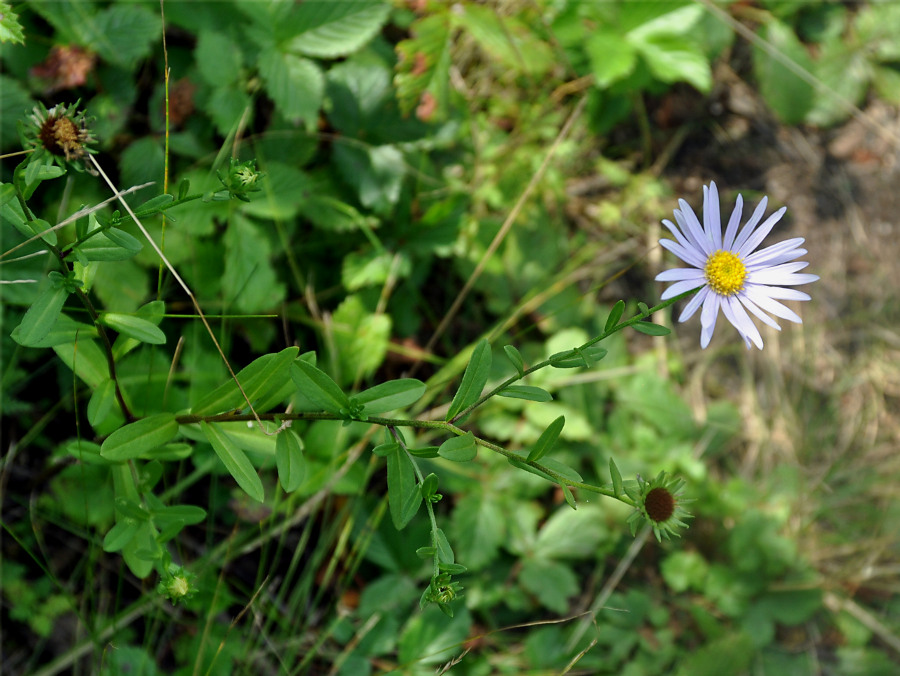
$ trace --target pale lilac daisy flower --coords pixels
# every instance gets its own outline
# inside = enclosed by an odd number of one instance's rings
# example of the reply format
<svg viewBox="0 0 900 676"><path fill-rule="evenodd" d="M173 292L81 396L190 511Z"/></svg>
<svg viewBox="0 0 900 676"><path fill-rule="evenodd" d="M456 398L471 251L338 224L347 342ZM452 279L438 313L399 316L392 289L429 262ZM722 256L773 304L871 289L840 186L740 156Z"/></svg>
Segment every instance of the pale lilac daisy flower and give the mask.
<svg viewBox="0 0 900 676"><path fill-rule="evenodd" d="M784 206L760 224L768 199L763 198L744 227L738 232L743 206L743 198L739 195L723 236L720 218L718 193L715 183L711 182L709 186L704 186L703 222L702 226L688 203L682 199L674 213L678 226L667 220L662 221L674 236L675 240L661 239L660 244L692 267L671 269L658 274L656 281L675 282L660 296L664 300L702 286L685 307L678 320L683 323L701 307L701 347L706 349L713 334L720 308L744 340L748 348L753 344L762 349L762 337L747 310L766 324L780 331L780 326L766 313L797 323L802 323L800 316L778 301L783 300L810 301L810 295L788 287L817 281L820 277L810 274L797 274L809 263L795 260L808 252L800 247L804 238L793 238L754 252L787 210Z"/></svg>

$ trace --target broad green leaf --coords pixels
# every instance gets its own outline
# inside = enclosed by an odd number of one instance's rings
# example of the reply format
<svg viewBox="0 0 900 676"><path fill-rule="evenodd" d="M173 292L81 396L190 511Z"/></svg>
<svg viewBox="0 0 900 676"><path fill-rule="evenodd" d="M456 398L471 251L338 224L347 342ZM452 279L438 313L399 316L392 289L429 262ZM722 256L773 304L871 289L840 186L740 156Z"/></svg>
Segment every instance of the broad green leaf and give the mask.
<svg viewBox="0 0 900 676"><path fill-rule="evenodd" d="M344 143L336 143L333 147L333 160L342 177L357 191L357 195L362 205L369 208L382 215L389 211L400 199L402 183L407 171L407 165L402 151L394 144L361 147Z"/></svg>
<svg viewBox="0 0 900 676"><path fill-rule="evenodd" d="M256 359L235 375L252 403L279 389L290 379L289 366L299 352L299 347L290 347L278 353L265 355ZM190 409L194 415L210 415L244 407L246 402L233 378L228 381L202 398Z"/></svg>
<svg viewBox="0 0 900 676"><path fill-rule="evenodd" d="M78 339L87 340L98 336L97 328L92 325L75 321L65 314L61 313L49 333L40 340L27 346L32 347L48 348L67 343L72 343ZM14 341L19 342L19 330L17 326L10 334Z"/></svg>
<svg viewBox="0 0 900 676"><path fill-rule="evenodd" d="M324 92L324 77L320 68L315 62L292 54L286 54L270 48L262 53L259 58L260 75L265 83L266 92L275 103L285 119L292 122L302 120L309 129L314 127L322 104Z"/></svg>
<svg viewBox="0 0 900 676"><path fill-rule="evenodd" d="M55 179L65 174L65 170L58 166L52 163L52 159L45 155L43 158L32 161L27 165L22 175L24 183L22 192L26 200L30 199L35 190L42 181Z"/></svg>
<svg viewBox="0 0 900 676"><path fill-rule="evenodd" d="M354 398L358 404L363 405L365 414L376 414L394 410L408 406L418 400L425 393L426 385L417 379L399 379L377 385L358 394Z"/></svg>
<svg viewBox="0 0 900 676"><path fill-rule="evenodd" d="M670 334L671 330L666 327L649 322L641 321L631 325L634 329L641 333L652 336L664 336Z"/></svg>
<svg viewBox="0 0 900 676"><path fill-rule="evenodd" d="M178 424L175 419L175 415L171 413L161 413L137 421L121 428L112 433L101 445L101 455L108 460L117 461L123 461L141 456L145 452L154 449L168 442L178 434Z"/></svg>
<svg viewBox="0 0 900 676"><path fill-rule="evenodd" d="M407 507L408 503L414 501L417 488L414 469L412 462L405 451L398 446L396 451L387 456L387 476L389 505L393 523L398 530L404 528L412 517L409 513ZM421 500L421 492L417 495ZM403 520L408 515L409 519Z"/></svg>
<svg viewBox="0 0 900 676"><path fill-rule="evenodd" d="M400 279L408 277L412 270L412 264L409 256L404 252L393 253L386 250L377 250L373 248L366 248L361 251L351 252L344 256L341 273L342 283L350 291L356 291L367 286L382 285L390 279Z"/></svg>
<svg viewBox="0 0 900 676"><path fill-rule="evenodd" d="M438 454L448 460L456 462L467 462L472 460L476 457L477 451L477 447L473 433L471 431L459 436L453 437L442 443L438 450Z"/></svg>
<svg viewBox="0 0 900 676"><path fill-rule="evenodd" d="M551 451L557 440L565 424L565 416L560 416L553 421L541 435L538 440L529 452L526 459L530 462L535 462Z"/></svg>
<svg viewBox="0 0 900 676"><path fill-rule="evenodd" d="M14 199L16 193L16 189L14 185L10 183L0 183L0 207L4 206L8 202Z"/></svg>
<svg viewBox="0 0 900 676"><path fill-rule="evenodd" d="M460 386L451 403L446 420L453 420L458 413L477 401L480 396L490 374L492 359L491 347L486 339L481 339L475 347L462 379Z"/></svg>
<svg viewBox="0 0 900 676"><path fill-rule="evenodd" d="M107 552L116 552L121 550L135 538L141 526L141 522L130 519L124 519L119 521L109 530L104 538L102 545L103 550Z"/></svg>
<svg viewBox="0 0 900 676"><path fill-rule="evenodd" d="M446 564L453 564L455 561L454 553L443 531L439 528L434 531L434 538L438 556L440 562Z"/></svg>
<svg viewBox="0 0 900 676"><path fill-rule="evenodd" d="M63 362L71 369L88 385L92 388L97 388L105 380L109 378L108 363L103 352L94 340L78 338L77 342L73 342L56 345L52 348Z"/></svg>
<svg viewBox="0 0 900 676"><path fill-rule="evenodd" d="M619 34L608 30L592 31L585 43L585 49L589 57L592 70L596 84L603 89L628 76L634 69L637 62L637 50Z"/></svg>
<svg viewBox="0 0 900 676"><path fill-rule="evenodd" d="M776 58L758 46L754 48L754 69L760 92L768 105L784 124L795 124L801 122L812 107L815 96L815 89L791 70L782 60L788 60L811 73L815 66L806 49L789 26L773 18L758 30L759 36L778 51L780 58Z"/></svg>
<svg viewBox="0 0 900 676"><path fill-rule="evenodd" d="M119 261L131 259L142 250L142 245L136 238L125 232L115 228L110 228L106 231L94 234L80 244L76 248L88 261ZM88 234L100 228L92 214L90 218L90 228Z"/></svg>
<svg viewBox="0 0 900 676"><path fill-rule="evenodd" d="M604 332L609 332L616 326L624 313L625 305L624 300L618 300L611 310L604 327Z"/></svg>
<svg viewBox="0 0 900 676"><path fill-rule="evenodd" d="M289 493L294 491L302 485L306 475L306 461L303 455L301 440L291 429L284 429L277 435L276 446L276 464L280 482L284 490Z"/></svg>
<svg viewBox="0 0 900 676"><path fill-rule="evenodd" d="M0 138L4 139L4 146L7 139L17 139L17 122L22 118L24 113L33 109L35 102L27 88L16 78L0 74ZM3 53L9 53L5 48Z"/></svg>
<svg viewBox="0 0 900 676"><path fill-rule="evenodd" d="M143 459L165 461L177 461L189 458L193 451L193 446L187 443L169 443L146 452L142 456Z"/></svg>
<svg viewBox="0 0 900 676"><path fill-rule="evenodd" d="M527 591L534 595L541 604L552 611L563 614L569 611L569 604L568 599L579 591L578 580L570 567L559 562L541 558L525 558L518 577L520 585Z"/></svg>
<svg viewBox="0 0 900 676"><path fill-rule="evenodd" d="M198 72L202 80L212 86L220 87L235 84L239 81L243 60L240 45L231 40L227 33L213 28L202 27L198 32L194 56Z"/></svg>
<svg viewBox="0 0 900 676"><path fill-rule="evenodd" d="M148 344L163 344L167 341L165 334L155 325L151 322L134 315L114 313L104 313L101 317L101 322L119 333Z"/></svg>
<svg viewBox="0 0 900 676"><path fill-rule="evenodd" d="M222 292L227 302L240 312L253 313L268 310L279 305L285 299L286 287L278 278L274 267L271 262L272 248L267 237L265 237L258 224L239 214L234 214L229 219L229 226L223 238L226 247L225 268L222 284Z"/></svg>
<svg viewBox="0 0 900 676"><path fill-rule="evenodd" d="M503 349L507 357L513 365L520 377L524 375L525 366L524 365L524 360L518 349L511 345L506 345Z"/></svg>
<svg viewBox="0 0 900 676"><path fill-rule="evenodd" d="M295 6L290 16L290 26L294 36L288 45L289 49L309 56L324 58L333 58L345 56L359 49L375 36L384 24L390 11L390 4L381 0L353 0L340 2L305 2Z"/></svg>
<svg viewBox="0 0 900 676"><path fill-rule="evenodd" d="M354 382L372 375L382 363L387 353L392 324L390 316L382 313L369 312L359 295L350 295L345 298L334 313L331 327L333 334L334 355L339 366L338 382L342 384Z"/></svg>
<svg viewBox="0 0 900 676"><path fill-rule="evenodd" d="M122 548L122 555L127 566L135 576L141 579L146 577L152 572L155 560L160 556L159 547L156 540L157 532L149 520L144 520L148 515L138 509L138 519L141 520L140 527L134 537ZM126 463L116 463L109 468L112 476L116 503L115 517L117 522L129 517L124 516L121 510L129 505L138 505L140 501L140 495L135 480L135 474L132 466Z"/></svg>
<svg viewBox="0 0 900 676"><path fill-rule="evenodd" d="M348 397L328 375L314 366L304 361L295 360L290 370L291 377L298 390L315 405L325 411L338 414L343 410L348 412L350 408L350 402Z"/></svg>
<svg viewBox="0 0 900 676"><path fill-rule="evenodd" d="M89 401L87 411L88 420L92 427L96 428L103 424L109 417L119 413L119 407L115 395L115 387L112 380L106 379L99 387L94 390Z"/></svg>
<svg viewBox="0 0 900 676"><path fill-rule="evenodd" d="M374 447L372 453L379 457L387 457L393 453L398 452L400 447L396 442L387 442Z"/></svg>
<svg viewBox="0 0 900 676"><path fill-rule="evenodd" d="M93 464L109 466L111 463L100 455L100 445L83 439L81 440L74 440L66 444L65 448L67 453L77 460L86 464Z"/></svg>
<svg viewBox="0 0 900 676"><path fill-rule="evenodd" d="M505 516L494 491L487 489L466 494L456 501L452 516L452 533L459 555L470 569L477 570L487 566L496 558L505 533Z"/></svg>
<svg viewBox="0 0 900 676"><path fill-rule="evenodd" d="M540 402L544 402L551 401L553 398L551 394L542 388L533 386L525 386L509 385L497 394L501 397L514 398Z"/></svg>
<svg viewBox="0 0 900 676"><path fill-rule="evenodd" d="M33 346L43 340L50 333L60 314L69 294L63 286L56 288L52 285L45 288L27 311L22 320L13 332L12 338L22 346Z"/></svg>
<svg viewBox="0 0 900 676"><path fill-rule="evenodd" d="M128 68L132 67L140 59L149 55L152 48L157 42L161 32L161 20L159 14L151 11L145 7L128 3L113 5L100 12L93 15L90 38L85 44L90 44L92 49L100 53L106 61ZM86 16L91 16L92 12L82 12Z"/></svg>
<svg viewBox="0 0 900 676"><path fill-rule="evenodd" d="M579 511L562 508L556 510L542 526L532 549L532 555L541 558L568 559L589 559L596 555L598 546L609 536L600 508L593 504L589 504Z"/></svg>
<svg viewBox="0 0 900 676"><path fill-rule="evenodd" d="M464 27L487 53L505 66L521 72L533 75L539 75L547 71L554 64L554 57L550 43L534 33L528 25L511 15L502 16L491 5L461 4L452 14L453 19Z"/></svg>
<svg viewBox="0 0 900 676"><path fill-rule="evenodd" d="M635 47L640 53L655 77L663 82L672 83L681 81L688 82L701 92L709 92L712 85L712 75L709 62L699 45L689 37L670 35L655 35L645 37L640 40L635 39L631 40Z"/></svg>
<svg viewBox="0 0 900 676"><path fill-rule="evenodd" d="M422 487L417 484L412 492L406 496L402 507L400 520L403 525L408 524L416 514L423 500Z"/></svg>
<svg viewBox="0 0 900 676"><path fill-rule="evenodd" d="M200 427L209 442L218 456L237 483L251 498L260 502L264 502L264 490L260 478L244 452L240 449L216 423L208 423L202 420Z"/></svg>

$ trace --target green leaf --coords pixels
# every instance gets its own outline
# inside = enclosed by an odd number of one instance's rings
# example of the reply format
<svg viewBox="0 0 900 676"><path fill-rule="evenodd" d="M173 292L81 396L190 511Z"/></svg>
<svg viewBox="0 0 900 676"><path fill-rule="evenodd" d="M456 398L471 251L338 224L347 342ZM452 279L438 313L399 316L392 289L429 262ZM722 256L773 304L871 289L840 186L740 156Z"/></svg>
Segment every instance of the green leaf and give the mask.
<svg viewBox="0 0 900 676"><path fill-rule="evenodd" d="M439 457L439 446L426 446L428 447L408 448L407 452L414 457L429 458L434 458Z"/></svg>
<svg viewBox="0 0 900 676"><path fill-rule="evenodd" d="M178 424L175 419L175 415L171 413L162 413L142 419L127 425L113 432L101 445L101 455L106 459L119 462L137 457L170 441L178 432Z"/></svg>
<svg viewBox="0 0 900 676"><path fill-rule="evenodd" d="M301 442L298 436L290 429L284 429L277 435L276 446L276 464L280 482L284 490L289 493L294 491L302 485L306 475L306 461L303 455Z"/></svg>
<svg viewBox="0 0 900 676"><path fill-rule="evenodd" d="M412 38L400 41L395 48L398 58L394 83L400 109L406 116L424 101L423 97L427 91L433 98L437 111L444 111L447 105L450 61L451 31L449 16L445 13L434 13L416 20L409 28Z"/></svg>
<svg viewBox="0 0 900 676"><path fill-rule="evenodd" d="M172 522L180 522L185 525L194 525L203 522L207 517L207 512L202 507L191 505L173 505L149 509L151 514L159 526L164 527L168 526Z"/></svg>
<svg viewBox="0 0 900 676"><path fill-rule="evenodd" d="M396 451L387 456L387 477L389 506L394 526L399 530L405 527L414 514L409 514L409 505L415 503L416 494L421 501L421 492L417 490L414 467L412 461L398 444Z"/></svg>
<svg viewBox="0 0 900 676"><path fill-rule="evenodd" d="M350 383L372 375L382 363L387 353L392 324L390 316L382 313L370 312L359 295L346 296L334 313L332 326L334 354L339 367L338 383Z"/></svg>
<svg viewBox="0 0 900 676"><path fill-rule="evenodd" d="M605 333L610 331L617 325L623 314L625 309L625 304L623 300L618 300L612 309L605 324L604 331Z"/></svg>
<svg viewBox="0 0 900 676"><path fill-rule="evenodd" d="M274 267L271 261L272 248L259 225L236 213L229 218L229 225L223 239L226 248L225 269L222 284L222 292L227 302L232 303L238 311L251 313L263 311L276 306L284 300L286 292L286 286L279 281Z"/></svg>
<svg viewBox="0 0 900 676"><path fill-rule="evenodd" d="M457 501L452 514L452 534L461 558L471 570L477 570L489 565L497 556L505 534L505 516L501 507L497 502L495 492L489 489L464 495Z"/></svg>
<svg viewBox="0 0 900 676"><path fill-rule="evenodd" d="M23 196L28 200L42 181L55 179L66 173L64 169L52 163L52 159L48 156L44 156L28 163L22 176L24 183L22 187Z"/></svg>
<svg viewBox="0 0 900 676"><path fill-rule="evenodd" d="M535 462L551 451L557 440L565 424L565 416L560 416L553 421L544 431L527 455L527 462Z"/></svg>
<svg viewBox="0 0 900 676"><path fill-rule="evenodd" d="M373 454L379 457L387 457L393 453L398 452L400 447L396 442L388 442L375 446L373 449Z"/></svg>
<svg viewBox="0 0 900 676"><path fill-rule="evenodd" d="M114 313L104 313L100 318L101 322L119 333L144 343L153 344L163 344L167 341L165 334L155 325L151 322L133 315Z"/></svg>
<svg viewBox="0 0 900 676"><path fill-rule="evenodd" d="M534 595L542 605L555 612L562 614L568 612L569 608L568 599L579 591L578 581L570 567L559 562L540 558L525 558L518 578L521 586L527 591Z"/></svg>
<svg viewBox="0 0 900 676"><path fill-rule="evenodd" d="M164 206L173 202L174 198L171 194L163 193L147 200L134 209L136 215L140 218L144 218L160 212Z"/></svg>
<svg viewBox="0 0 900 676"><path fill-rule="evenodd" d="M429 498L436 495L438 486L438 479L436 474L430 473L424 480L421 485L423 498Z"/></svg>
<svg viewBox="0 0 900 676"><path fill-rule="evenodd" d="M99 387L94 390L89 401L87 411L88 420L92 427L97 428L103 424L109 417L120 413L118 404L115 394L115 386L112 380L106 379Z"/></svg>
<svg viewBox="0 0 900 676"><path fill-rule="evenodd" d="M559 487L563 493L565 499L567 503L573 510L577 510L577 506L573 495L568 485L561 483L560 482Z"/></svg>
<svg viewBox="0 0 900 676"><path fill-rule="evenodd" d="M569 368L588 367L601 360L607 355L608 351L598 345L594 345L582 350L569 350L551 355L550 359L552 368Z"/></svg>
<svg viewBox="0 0 900 676"><path fill-rule="evenodd" d="M189 444L185 443L169 443L146 452L142 454L142 459L170 462L178 461L186 459L191 456L194 447Z"/></svg>
<svg viewBox="0 0 900 676"><path fill-rule="evenodd" d="M596 84L603 89L628 76L634 69L637 62L637 52L634 46L617 33L607 30L600 30L591 32L584 46L590 61Z"/></svg>
<svg viewBox="0 0 900 676"><path fill-rule="evenodd" d="M662 82L671 83L682 81L690 83L698 90L705 93L710 91L712 84L712 75L709 62L694 38L671 35L650 35L640 40L629 39L646 62L651 73Z"/></svg>
<svg viewBox="0 0 900 676"><path fill-rule="evenodd" d="M312 61L295 55L282 53L274 49L268 49L259 56L260 75L265 83L266 91L286 120L290 122L303 121L308 128L314 128L317 120L324 96L324 77L318 65Z"/></svg>
<svg viewBox="0 0 900 676"><path fill-rule="evenodd" d="M780 60L758 47L754 47L754 68L760 92L768 105L784 124L800 123L812 107L815 96L815 89L791 70ZM813 71L814 65L805 47L799 40L789 26L773 18L758 30L759 36L777 50L781 58L789 60L809 72Z"/></svg>
<svg viewBox="0 0 900 676"><path fill-rule="evenodd" d="M441 563L448 564L453 564L455 560L453 551L443 531L439 528L434 531L435 545L437 549L438 558Z"/></svg>
<svg viewBox="0 0 900 676"><path fill-rule="evenodd" d="M671 330L666 327L649 322L641 321L631 325L634 329L641 333L652 336L664 336L670 334Z"/></svg>
<svg viewBox="0 0 900 676"><path fill-rule="evenodd" d="M141 242L126 232L112 227L103 232L91 235L88 239L74 247L79 251L90 261L120 261L130 259L143 249ZM92 214L89 218L89 234L100 227Z"/></svg>
<svg viewBox="0 0 900 676"><path fill-rule="evenodd" d="M63 362L71 369L88 385L92 388L96 388L109 377L107 360L104 353L94 340L80 338L76 341L57 345L52 348Z"/></svg>
<svg viewBox="0 0 900 676"><path fill-rule="evenodd" d="M10 42L14 43L25 44L23 29L22 25L18 22L18 15L12 11L12 7L8 3L4 2L0 4L0 43Z"/></svg>
<svg viewBox="0 0 900 676"><path fill-rule="evenodd" d="M231 40L226 32L212 28L201 27L198 32L194 56L198 72L202 80L211 86L220 87L235 84L239 81L243 61L243 57L240 45Z"/></svg>
<svg viewBox="0 0 900 676"><path fill-rule="evenodd" d="M129 4L116 4L95 15L92 28L91 40L86 43L103 56L105 60L120 66L131 67L140 59L149 55L152 48L159 38L161 31L161 20L159 14L152 12L145 7Z"/></svg>
<svg viewBox="0 0 900 676"><path fill-rule="evenodd" d="M525 368L523 359L518 349L511 345L506 345L503 349L507 357L513 365L520 377L523 377Z"/></svg>
<svg viewBox="0 0 900 676"><path fill-rule="evenodd" d="M355 189L362 205L372 209L379 214L387 213L400 199L402 181L406 174L406 163L403 154L399 148L391 144L361 147L344 143L336 143L333 147L333 159L343 179Z"/></svg>
<svg viewBox="0 0 900 676"><path fill-rule="evenodd" d="M507 67L517 71L533 75L540 75L553 66L554 58L550 44L534 33L528 25L511 15L502 16L492 7L486 5L460 4L452 13L453 19L464 27L487 53Z"/></svg>
<svg viewBox="0 0 900 676"><path fill-rule="evenodd" d="M260 502L264 502L264 490L260 478L244 452L237 446L217 424L201 421L200 427L209 442L218 456L237 483L251 498Z"/></svg>
<svg viewBox="0 0 900 676"><path fill-rule="evenodd" d="M288 46L290 50L311 56L325 58L333 58L345 56L359 49L375 36L384 24L390 11L390 5L380 0L347 0L340 2L305 2L293 7L290 17L290 26L294 36Z"/></svg>
<svg viewBox="0 0 900 676"><path fill-rule="evenodd" d="M123 519L115 524L107 533L103 540L102 547L105 552L116 552L121 550L135 538L141 526L141 522L130 519Z"/></svg>
<svg viewBox="0 0 900 676"><path fill-rule="evenodd" d="M470 431L460 436L456 436L449 439L442 443L438 450L438 454L445 459L457 462L467 462L473 460L477 454L477 447L473 433Z"/></svg>
<svg viewBox="0 0 900 676"><path fill-rule="evenodd" d="M475 347L462 379L460 386L451 403L446 420L453 420L460 411L477 401L480 396L489 376L492 362L492 355L490 345L486 339L481 339Z"/></svg>
<svg viewBox="0 0 900 676"><path fill-rule="evenodd" d="M354 398L358 404L363 405L363 409L366 414L376 414L403 408L417 401L425 393L426 385L417 379L399 379L377 385L358 394Z"/></svg>
<svg viewBox="0 0 900 676"><path fill-rule="evenodd" d="M292 380L300 392L316 406L327 412L340 414L342 410L346 411L350 410L350 402L348 397L341 389L327 374L305 361L298 360L293 363L290 371Z"/></svg>
<svg viewBox="0 0 900 676"><path fill-rule="evenodd" d="M12 333L13 339L22 346L34 346L47 337L59 317L69 293L63 286L56 288L50 284L40 294L25 314L21 322Z"/></svg>
<svg viewBox="0 0 900 676"><path fill-rule="evenodd" d="M265 355L256 359L235 375L252 403L281 389L290 379L288 368L299 352L299 347L290 347L278 353ZM196 415L210 415L244 407L246 402L233 378L200 399L192 408L191 412Z"/></svg>
<svg viewBox="0 0 900 676"><path fill-rule="evenodd" d="M624 494L623 482L621 474L612 457L610 457L609 464L610 475L616 497L621 496Z"/></svg>
<svg viewBox="0 0 900 676"><path fill-rule="evenodd" d="M541 387L509 385L498 393L499 396L510 398L514 398L540 402L547 402L553 399L552 395Z"/></svg>

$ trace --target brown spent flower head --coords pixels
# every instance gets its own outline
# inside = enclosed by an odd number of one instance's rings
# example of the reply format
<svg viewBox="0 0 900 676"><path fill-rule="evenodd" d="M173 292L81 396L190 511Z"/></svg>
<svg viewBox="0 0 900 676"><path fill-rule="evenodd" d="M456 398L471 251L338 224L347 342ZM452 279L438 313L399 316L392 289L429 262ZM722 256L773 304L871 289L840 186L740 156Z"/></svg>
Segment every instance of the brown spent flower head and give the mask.
<svg viewBox="0 0 900 676"><path fill-rule="evenodd" d="M650 490L647 494L644 501L644 506L648 517L655 522L664 522L674 514L676 504L674 496L670 493L668 489L662 486L658 486Z"/></svg>
<svg viewBox="0 0 900 676"><path fill-rule="evenodd" d="M35 107L31 116L32 128L26 131L26 145L44 150L56 158L61 163L63 159L80 169L84 166L81 162L87 154L96 152L87 146L97 141L88 127L84 112L77 112L78 102L70 105L58 104L48 110L41 104Z"/></svg>
<svg viewBox="0 0 900 676"><path fill-rule="evenodd" d="M648 482L639 475L636 482L629 482L625 487L625 492L634 502L634 511L628 520L633 534L640 523L648 523L652 528L658 541L673 536L679 536L679 530L686 527L686 520L692 518L684 506L689 501L683 497L685 483L683 479L669 476L665 471Z"/></svg>

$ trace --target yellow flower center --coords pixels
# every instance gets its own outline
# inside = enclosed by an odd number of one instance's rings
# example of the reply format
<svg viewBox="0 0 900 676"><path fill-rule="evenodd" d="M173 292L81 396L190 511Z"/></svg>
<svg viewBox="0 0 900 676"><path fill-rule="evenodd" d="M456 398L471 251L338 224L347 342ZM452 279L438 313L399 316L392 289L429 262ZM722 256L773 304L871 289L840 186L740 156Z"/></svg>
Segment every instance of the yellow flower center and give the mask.
<svg viewBox="0 0 900 676"><path fill-rule="evenodd" d="M705 277L710 287L719 295L730 296L740 291L747 275L747 270L739 256L729 251L719 250L708 257L704 270Z"/></svg>

